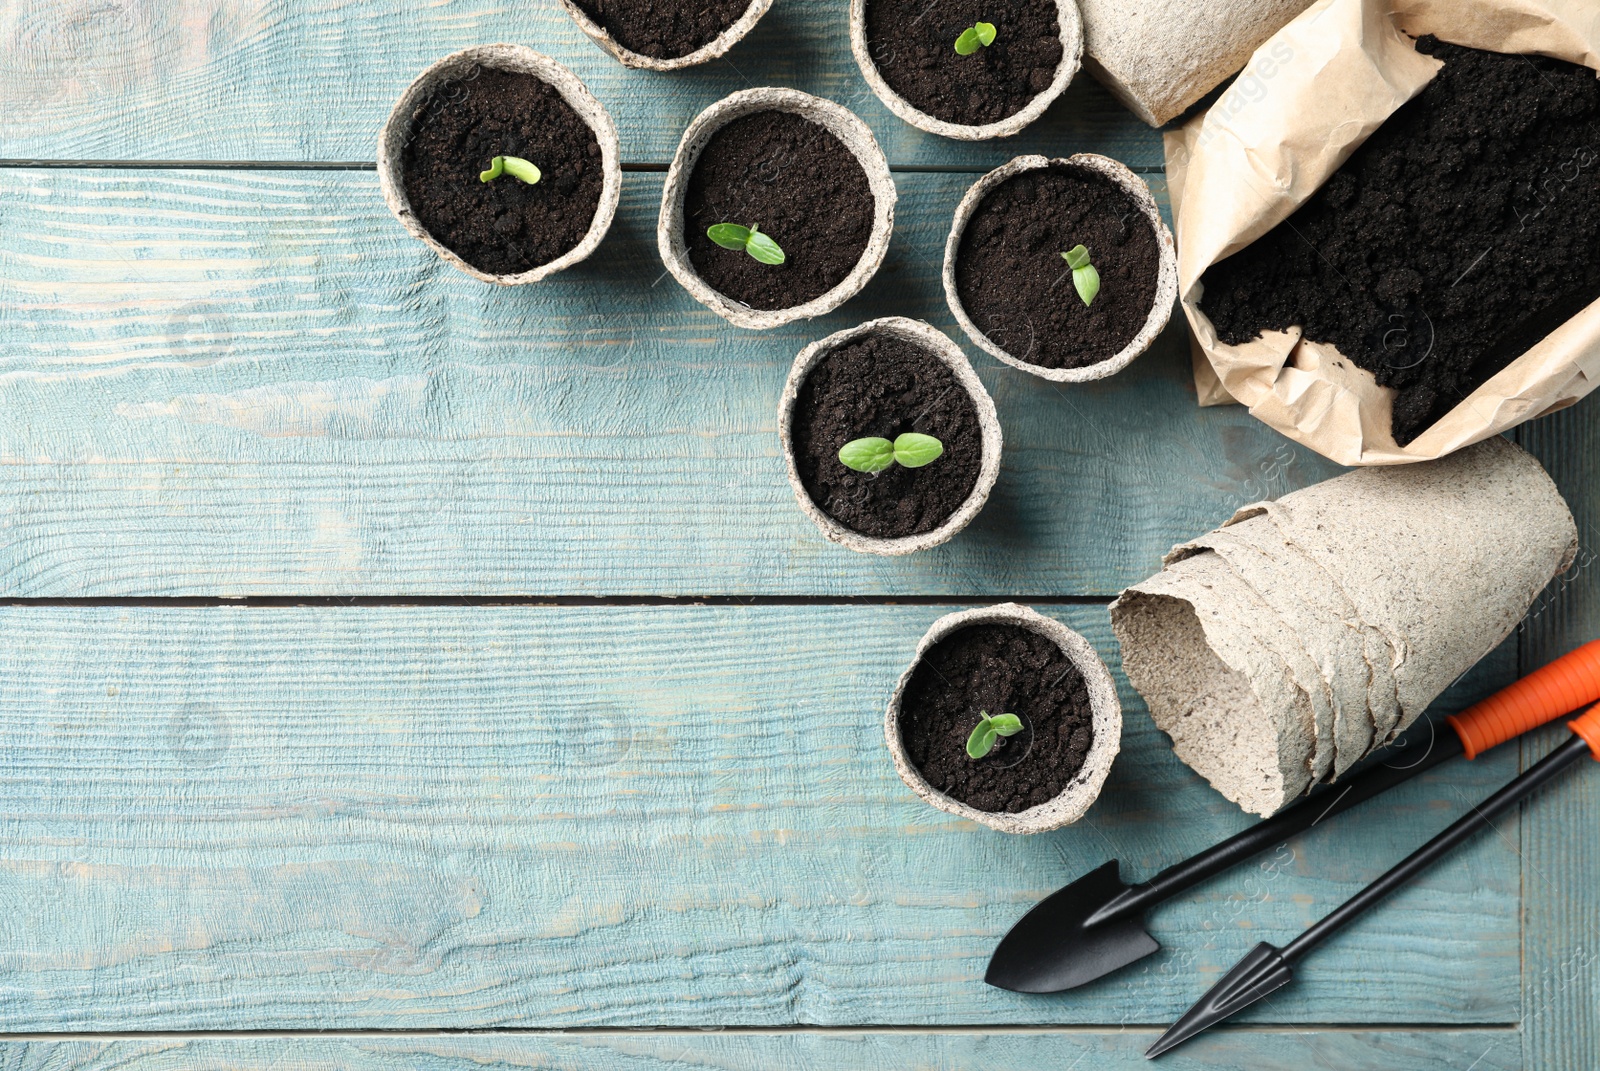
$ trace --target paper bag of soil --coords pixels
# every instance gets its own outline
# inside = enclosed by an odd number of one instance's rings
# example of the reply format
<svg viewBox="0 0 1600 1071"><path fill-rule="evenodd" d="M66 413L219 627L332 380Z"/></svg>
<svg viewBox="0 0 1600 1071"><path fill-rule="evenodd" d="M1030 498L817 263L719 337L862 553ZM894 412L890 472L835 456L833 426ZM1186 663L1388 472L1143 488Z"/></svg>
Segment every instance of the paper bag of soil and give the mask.
<svg viewBox="0 0 1600 1071"><path fill-rule="evenodd" d="M1270 330L1240 344L1226 344L1202 308L1202 278L1210 268L1286 223L1386 120L1427 86L1442 68L1441 62L1417 50L1415 38L1430 34L1449 44L1502 53L1535 54L1600 69L1600 5L1590 0L1320 0L1262 46L1242 77L1203 115L1165 137L1179 260L1180 300L1194 332L1197 389L1202 404L1244 403L1259 418L1284 434L1345 465L1397 464L1437 458L1578 400L1600 380L1600 300L1552 309L1552 321L1504 325L1519 355L1445 411L1450 396L1438 394L1432 424L1394 422L1395 393L1329 343L1303 339L1298 329ZM1425 310L1408 310L1394 321L1410 361L1449 358L1429 351L1432 329ZM1526 194L1533 210L1570 178L1554 167L1538 189L1507 191L1506 201ZM1600 163L1600 145L1572 164L1589 182ZM1472 269L1465 264L1427 266L1436 273ZM1493 258L1496 234L1484 234L1485 256ZM1396 426L1408 441L1396 442Z"/></svg>
<svg viewBox="0 0 1600 1071"><path fill-rule="evenodd" d="M1174 548L1161 573L1124 591L1111 606L1112 624L1121 646L1124 671L1183 760L1244 809L1269 816L1321 781L1333 780L1409 726L1443 690L1512 633L1542 589L1571 564L1577 549L1576 527L1567 506L1536 459L1497 437L1440 460L1399 468L1366 468L1240 511L1220 529Z"/></svg>

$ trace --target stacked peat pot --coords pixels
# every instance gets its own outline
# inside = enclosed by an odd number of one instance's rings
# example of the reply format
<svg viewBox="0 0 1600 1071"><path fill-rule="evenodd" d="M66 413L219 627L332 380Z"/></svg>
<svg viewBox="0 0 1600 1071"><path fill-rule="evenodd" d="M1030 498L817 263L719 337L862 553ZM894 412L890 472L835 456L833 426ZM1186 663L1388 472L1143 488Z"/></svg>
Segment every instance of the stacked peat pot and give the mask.
<svg viewBox="0 0 1600 1071"><path fill-rule="evenodd" d="M1404 467L1363 469L1240 511L1221 529L1173 548L1161 573L1125 591L1110 609L1126 672L1181 758L1242 808L1265 816L1274 813L1319 783L1335 779L1414 722L1436 696L1513 632L1540 591L1574 560L1577 530L1566 504L1536 459L1498 437L1437 461Z"/></svg>

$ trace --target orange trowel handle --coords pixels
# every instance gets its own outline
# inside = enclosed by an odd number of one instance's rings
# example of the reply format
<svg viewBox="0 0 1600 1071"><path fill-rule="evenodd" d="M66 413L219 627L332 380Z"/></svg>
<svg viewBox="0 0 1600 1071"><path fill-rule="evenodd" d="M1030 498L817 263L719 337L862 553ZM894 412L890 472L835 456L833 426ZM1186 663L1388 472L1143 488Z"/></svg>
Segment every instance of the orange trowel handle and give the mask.
<svg viewBox="0 0 1600 1071"><path fill-rule="evenodd" d="M1600 640L1594 640L1548 664L1462 712L1445 719L1462 740L1465 757L1470 759L1529 730L1600 699ZM1600 716L1591 711L1573 723L1574 731L1592 742L1600 739ZM1576 727L1587 718L1593 718L1593 738Z"/></svg>

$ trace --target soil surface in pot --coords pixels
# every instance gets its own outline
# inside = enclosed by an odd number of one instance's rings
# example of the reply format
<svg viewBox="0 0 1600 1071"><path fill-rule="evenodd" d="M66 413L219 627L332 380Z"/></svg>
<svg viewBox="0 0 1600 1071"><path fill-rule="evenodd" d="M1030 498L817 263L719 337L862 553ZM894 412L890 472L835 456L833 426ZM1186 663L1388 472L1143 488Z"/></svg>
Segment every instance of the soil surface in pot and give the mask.
<svg viewBox="0 0 1600 1071"><path fill-rule="evenodd" d="M818 298L842 282L858 264L872 234L875 204L865 169L845 144L821 125L790 112L767 110L729 121L710 138L695 165L685 193L685 238L690 264L709 286L732 299L759 310L787 309ZM718 247L706 234L718 222L754 226L777 242L787 258L782 265L766 265L742 251Z"/></svg>
<svg viewBox="0 0 1600 1071"><path fill-rule="evenodd" d="M708 45L741 18L750 5L750 0L572 0L582 11L622 46L636 53L656 59L677 59Z"/></svg>
<svg viewBox="0 0 1600 1071"><path fill-rule="evenodd" d="M493 274L515 274L539 267L574 249L587 234L599 204L603 181L602 151L594 132L556 89L531 74L479 67L475 76L442 84L418 110L402 160L404 186L414 215L433 238L479 270ZM542 171L540 181L530 186L507 174L485 184L478 176L498 154L527 158Z"/></svg>
<svg viewBox="0 0 1600 1071"><path fill-rule="evenodd" d="M1055 643L1039 633L1018 625L986 624L960 629L931 647L917 665L901 699L900 737L909 757L932 786L959 801L988 812L1016 813L1049 801L1066 789L1080 772L1093 742L1093 712L1084 677ZM1000 739L987 757L973 761L965 751L966 741L981 714L1015 713L1025 723L1023 733ZM1018 749L1026 754L1016 762Z"/></svg>
<svg viewBox="0 0 1600 1071"><path fill-rule="evenodd" d="M1158 281L1160 258L1156 233L1145 214L1123 189L1099 174L1067 165L1054 165L1013 176L990 191L969 219L958 248L955 269L956 291L969 318L990 340L1021 361L1053 369L1087 367L1117 355L1131 342L1149 319ZM1074 287L1072 271L1061 254L1084 244L1102 283L1091 305L1085 306Z"/></svg>
<svg viewBox="0 0 1600 1071"><path fill-rule="evenodd" d="M846 527L874 538L898 538L935 530L965 503L978 479L982 458L982 436L976 406L951 370L938 357L906 340L886 335L870 335L834 349L813 367L797 395L790 434L800 480L816 506ZM895 465L874 475L851 470L838 460L838 449L854 439L871 436L890 438L912 431L936 436L946 447L942 456L919 469Z"/></svg>
<svg viewBox="0 0 1600 1071"><path fill-rule="evenodd" d="M1392 425L1395 441L1406 445L1550 331L1600 296L1600 81L1590 68L1537 56L1507 55L1462 48L1422 37L1416 48L1445 62L1443 68L1422 93L1395 112L1287 222L1205 273L1201 306L1227 344L1241 344L1268 330L1302 326L1306 337L1328 344L1396 391Z"/></svg>
<svg viewBox="0 0 1600 1071"><path fill-rule="evenodd" d="M977 126L997 122L1015 114L1051 85L1064 56L1056 0L868 0L865 9L865 28L869 55L888 86L922 113L952 123ZM996 26L996 38L992 44L964 57L955 51L956 38L980 20Z"/></svg>

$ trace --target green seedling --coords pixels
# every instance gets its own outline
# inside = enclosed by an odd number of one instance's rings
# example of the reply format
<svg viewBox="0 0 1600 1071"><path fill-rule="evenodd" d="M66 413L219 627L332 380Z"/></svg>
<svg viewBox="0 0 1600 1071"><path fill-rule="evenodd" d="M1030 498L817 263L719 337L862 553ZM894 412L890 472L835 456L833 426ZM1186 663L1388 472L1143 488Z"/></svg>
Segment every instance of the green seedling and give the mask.
<svg viewBox="0 0 1600 1071"><path fill-rule="evenodd" d="M1098 271L1090 262L1090 253L1084 245L1080 244L1061 254L1072 270L1074 285L1085 306L1091 305L1100 288L1100 277Z"/></svg>
<svg viewBox="0 0 1600 1071"><path fill-rule="evenodd" d="M955 43L955 51L962 56L973 54L981 47L989 47L995 40L998 32L993 24L978 21L975 25L963 31L958 37Z"/></svg>
<svg viewBox="0 0 1600 1071"><path fill-rule="evenodd" d="M894 441L879 437L867 437L854 440L841 447L838 456L842 464L853 470L866 473L876 473L887 469L896 463L908 468L917 468L927 465L941 456L944 449L940 439L921 433L909 432L898 435Z"/></svg>
<svg viewBox="0 0 1600 1071"><path fill-rule="evenodd" d="M770 236L760 233L757 224L747 228L740 225L728 223L719 223L708 228L707 235L716 244L727 249L743 251L762 264L781 265L787 260L784 252Z"/></svg>
<svg viewBox="0 0 1600 1071"><path fill-rule="evenodd" d="M527 160L511 156L495 156L491 162L490 167L480 173L480 181L486 183L498 178L503 174L508 174L529 185L538 183L542 176L539 168Z"/></svg>
<svg viewBox="0 0 1600 1071"><path fill-rule="evenodd" d="M1005 713L991 717L985 712L980 712L980 720L968 738L966 748L969 757L975 760L981 759L990 753L999 737L1010 737L1022 731L1023 723L1017 715L1010 713Z"/></svg>

